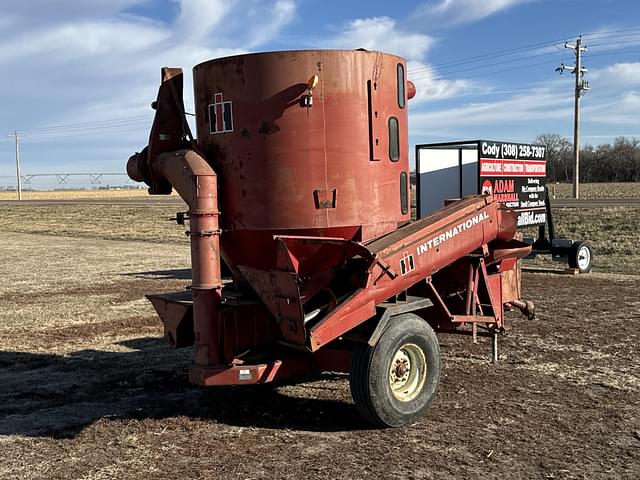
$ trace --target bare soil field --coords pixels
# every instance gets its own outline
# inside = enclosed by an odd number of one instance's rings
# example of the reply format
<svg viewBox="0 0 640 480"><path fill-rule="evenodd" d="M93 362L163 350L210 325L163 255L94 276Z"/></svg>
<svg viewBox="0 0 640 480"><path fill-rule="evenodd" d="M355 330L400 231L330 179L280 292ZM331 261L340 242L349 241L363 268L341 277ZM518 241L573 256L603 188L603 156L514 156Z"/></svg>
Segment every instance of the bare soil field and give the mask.
<svg viewBox="0 0 640 480"><path fill-rule="evenodd" d="M577 218L563 218L561 232L576 238L592 235L597 251L595 274L573 276L542 273L524 273L525 298L535 301L539 314L534 322L512 315L510 333L500 340L501 363L490 364L488 342L473 345L467 337L440 336L444 369L440 391L434 405L423 419L406 429L374 430L361 420L352 404L346 375L328 374L302 382L254 387L203 389L187 384L185 371L191 360L191 349L171 351L162 343L160 324L143 294L183 288L190 283L189 252L181 227L166 221L176 213L171 207L0 207L0 250L3 282L0 286L0 479L207 478L423 478L446 479L477 478L640 479L640 357L638 353L640 306L640 256L635 252L640 230L639 209L615 209L581 212Z"/></svg>

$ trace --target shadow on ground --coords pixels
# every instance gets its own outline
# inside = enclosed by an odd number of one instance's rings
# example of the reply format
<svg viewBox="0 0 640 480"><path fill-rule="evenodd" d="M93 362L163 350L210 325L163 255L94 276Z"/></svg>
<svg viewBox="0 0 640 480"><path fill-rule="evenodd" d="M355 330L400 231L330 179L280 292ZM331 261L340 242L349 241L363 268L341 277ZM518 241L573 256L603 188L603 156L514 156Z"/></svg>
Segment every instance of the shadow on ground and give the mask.
<svg viewBox="0 0 640 480"><path fill-rule="evenodd" d="M274 428L307 431L339 431L368 428L351 403L334 400L288 396L280 391L283 384L273 385L203 388L190 385L186 379L188 366L191 361L190 349L171 351L157 338L141 338L120 343L132 350L125 352L114 352L83 350L67 355L38 354L23 352L0 352L0 435L51 436L58 438L73 438L85 427L100 418L132 419L158 419L182 416L236 426ZM325 375L320 378L330 379L336 376Z"/></svg>
<svg viewBox="0 0 640 480"><path fill-rule="evenodd" d="M122 275L130 277L149 279L165 279L188 280L192 279L192 270L189 268L182 269L159 270L140 272L123 273Z"/></svg>

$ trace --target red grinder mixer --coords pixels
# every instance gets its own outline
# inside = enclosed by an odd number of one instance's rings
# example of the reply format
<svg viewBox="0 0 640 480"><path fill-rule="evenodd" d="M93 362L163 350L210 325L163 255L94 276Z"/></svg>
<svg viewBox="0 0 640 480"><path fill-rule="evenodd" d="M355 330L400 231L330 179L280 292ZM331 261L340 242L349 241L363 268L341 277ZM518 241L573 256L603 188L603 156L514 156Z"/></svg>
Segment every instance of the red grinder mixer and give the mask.
<svg viewBox="0 0 640 480"><path fill-rule="evenodd" d="M314 50L251 54L213 60L194 67L196 138L192 136L182 103L182 70L164 68L148 147L131 157L126 168L132 179L148 183L150 194L169 194L174 188L187 203L192 260L193 282L188 291L149 296L165 326L165 339L173 348L195 345L195 357L189 380L200 385L255 384L303 373L327 370L349 372L353 398L360 412L375 424L395 426L411 422L424 412L435 396L441 363L435 331L492 336L497 359L496 335L504 330L504 310L515 307L532 316L532 304L521 301L518 262L531 248L515 239L515 214L488 196L469 197L453 202L426 218L411 223L408 148L408 103L416 88L406 80L406 62L400 57L379 52ZM222 282L221 267L225 264L232 277Z"/></svg>

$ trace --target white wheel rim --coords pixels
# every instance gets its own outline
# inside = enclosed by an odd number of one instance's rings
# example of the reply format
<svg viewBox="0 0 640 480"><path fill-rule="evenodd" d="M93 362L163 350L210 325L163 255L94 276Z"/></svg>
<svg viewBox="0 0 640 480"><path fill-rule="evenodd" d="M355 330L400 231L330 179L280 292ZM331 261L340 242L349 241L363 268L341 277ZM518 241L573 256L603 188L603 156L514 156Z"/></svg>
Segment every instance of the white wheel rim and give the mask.
<svg viewBox="0 0 640 480"><path fill-rule="evenodd" d="M422 390L426 381L427 367L427 363L425 355L422 349L411 342L400 347L393 356L389 369L389 384L392 392L395 398L401 401L406 402L413 400Z"/></svg>
<svg viewBox="0 0 640 480"><path fill-rule="evenodd" d="M590 264L591 260L591 254L590 249L586 246L581 246L578 251L577 258L578 267L582 270L587 269Z"/></svg>

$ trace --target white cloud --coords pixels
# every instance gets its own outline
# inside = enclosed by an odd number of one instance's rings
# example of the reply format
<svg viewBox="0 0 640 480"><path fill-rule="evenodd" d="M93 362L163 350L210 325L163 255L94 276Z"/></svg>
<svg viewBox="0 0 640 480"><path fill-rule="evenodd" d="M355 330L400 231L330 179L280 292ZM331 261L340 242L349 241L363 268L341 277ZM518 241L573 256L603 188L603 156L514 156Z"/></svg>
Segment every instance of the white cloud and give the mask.
<svg viewBox="0 0 640 480"><path fill-rule="evenodd" d="M408 59L421 60L434 42L434 39L428 35L407 31L398 27L395 20L388 17L374 17L368 18L356 19L348 23L338 36L328 42L332 48L349 49L364 48L368 50L379 50L398 55Z"/></svg>
<svg viewBox="0 0 640 480"><path fill-rule="evenodd" d="M30 0L26 1L4 1L0 9L3 16L8 15L20 19L23 25L38 25L58 23L62 21L66 22L91 18L105 18L113 15L135 6L145 4L149 0L58 0L54 1L48 0Z"/></svg>
<svg viewBox="0 0 640 480"><path fill-rule="evenodd" d="M248 15L251 20L252 28L247 32L249 33L248 44L249 48L253 48L263 44L272 38L274 38L281 29L295 18L296 8L296 3L292 0L277 0L274 5L261 1L256 2L254 6L248 11Z"/></svg>
<svg viewBox="0 0 640 480"><path fill-rule="evenodd" d="M192 38L202 38L211 32L214 28L220 24L232 8L237 5L237 0L188 0L180 2L180 12L176 24L176 31L185 37Z"/></svg>
<svg viewBox="0 0 640 480"><path fill-rule="evenodd" d="M274 41L295 17L296 0L177 0L164 6L164 20L145 17L143 13L154 4L149 0L31 0L27 2L0 2L0 63L4 83L11 87L0 91L0 134L17 129L23 133L22 156L23 172L72 171L123 171L128 155L146 145L154 111L149 106L156 95L162 66L183 67L185 107L193 112L192 66L212 58L244 53ZM53 125L81 124L123 118L127 120L110 123L109 128L96 126L80 129L73 127L49 131L48 135L28 129ZM11 158L10 143L0 143L0 158ZM11 163L0 162L0 175L12 174ZM130 12L130 7L143 7Z"/></svg>
<svg viewBox="0 0 640 480"><path fill-rule="evenodd" d="M571 135L573 123L573 97L564 86L554 80L527 91L501 94L496 101L465 103L452 107L415 111L410 111L411 136L422 143L427 139L451 139L492 137L497 139L529 141L542 130L553 131L566 135ZM640 126L640 91L617 88L592 88L582 99L581 118L583 137L610 139L632 127ZM627 82L638 82L636 67L613 65L598 72L594 72L594 77L609 71L624 72ZM612 132L608 135L600 135L605 132Z"/></svg>
<svg viewBox="0 0 640 480"><path fill-rule="evenodd" d="M595 83L601 82L607 85L614 84L621 86L629 86L640 85L640 63L636 62L637 63L618 63L610 66L603 70L593 71L590 76L592 80L592 84Z"/></svg>
<svg viewBox="0 0 640 480"><path fill-rule="evenodd" d="M631 91L609 97L604 101L597 100L589 103L583 102L582 113L583 122L585 119L594 123L607 124L621 124L638 126L640 123L640 92Z"/></svg>
<svg viewBox="0 0 640 480"><path fill-rule="evenodd" d="M478 92L487 90L482 88L475 82L464 79L451 79L439 78L431 66L418 61L409 61L407 65L408 73L407 78L415 84L416 88L416 95L411 102L411 106L414 107L418 104L429 101L443 100L464 95L474 91Z"/></svg>
<svg viewBox="0 0 640 480"><path fill-rule="evenodd" d="M0 61L5 81L13 87L0 94L4 112L10 115L0 117L0 131L16 128L30 128L43 125L74 123L152 113L148 106L155 96L159 81L159 69L163 66L182 66L185 71L185 98L188 109L192 108L191 69L195 64L213 58L246 52L272 40L295 17L295 0L275 0L271 2L256 0L178 0L178 13L173 21L163 22L128 14L125 10L146 0L62 0L52 7L50 2L35 0L42 9L37 15L29 16L32 5L27 8L20 1L0 6L0 17L9 28L0 30ZM144 142L146 133L142 127L140 141Z"/></svg>
<svg viewBox="0 0 640 480"><path fill-rule="evenodd" d="M45 65L54 60L58 62L112 54L121 54L139 51L157 44L169 37L169 32L149 25L123 21L82 21L57 25L38 31L27 31L22 35L9 40L11 47L0 50L0 64L18 60L22 62L35 61L40 57Z"/></svg>
<svg viewBox="0 0 640 480"><path fill-rule="evenodd" d="M572 111L572 101L567 95L554 93L546 89L542 89L526 94L519 94L494 102L472 103L453 108L417 113L412 115L411 120L412 129L427 132L431 129L445 130L449 128L452 132L467 127L494 125L505 125L536 120L545 120L562 118L570 116Z"/></svg>
<svg viewBox="0 0 640 480"><path fill-rule="evenodd" d="M347 49L364 48L368 50L378 50L398 55L407 59L408 79L415 83L417 94L410 104L414 107L424 102L452 98L467 93L477 87L476 83L461 79L449 79L439 78L436 71L422 60L437 41L428 35L405 29L394 20L388 17L373 17L353 20L346 24L336 37L327 42L328 47Z"/></svg>
<svg viewBox="0 0 640 480"><path fill-rule="evenodd" d="M437 0L425 4L418 8L415 13L415 17L429 18L443 24L450 25L455 24L468 23L481 20L489 16L518 5L526 3L533 0Z"/></svg>

